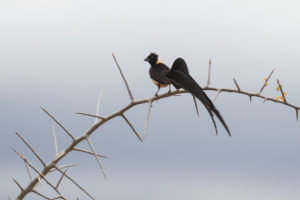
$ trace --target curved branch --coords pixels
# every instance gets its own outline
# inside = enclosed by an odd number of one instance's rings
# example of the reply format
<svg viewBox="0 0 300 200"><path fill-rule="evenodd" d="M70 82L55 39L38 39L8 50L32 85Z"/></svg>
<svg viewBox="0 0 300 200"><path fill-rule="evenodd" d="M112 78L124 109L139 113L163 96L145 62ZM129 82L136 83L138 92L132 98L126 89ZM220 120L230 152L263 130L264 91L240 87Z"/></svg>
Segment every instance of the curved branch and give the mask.
<svg viewBox="0 0 300 200"><path fill-rule="evenodd" d="M76 149L75 147L93 133L98 128L107 122L119 116L123 117L125 112L134 107L141 104L145 104L157 100L163 99L180 94L186 93L186 91L180 90L177 91L169 92L156 96L146 99L142 99L137 101L133 101L119 110L105 117L101 117L91 114L86 116L97 117L103 119L93 125L85 132L79 137L73 139L69 145L47 164L43 168L39 174L29 182L27 186L20 192L16 199L22 199L29 193L33 191L33 189L39 181L39 177L43 177L47 175L51 170L55 169L63 173L62 171L56 168L56 164L67 155L72 151ZM284 105L295 109L297 114L300 107L290 103L284 102L270 97L264 96L259 93L253 93L240 90L236 89L220 88L216 88L207 86L202 89L205 90L216 91L219 93L223 92L234 93L245 95L250 97L255 97L263 99L265 103L265 101L270 101ZM79 113L82 114L84 113Z"/></svg>

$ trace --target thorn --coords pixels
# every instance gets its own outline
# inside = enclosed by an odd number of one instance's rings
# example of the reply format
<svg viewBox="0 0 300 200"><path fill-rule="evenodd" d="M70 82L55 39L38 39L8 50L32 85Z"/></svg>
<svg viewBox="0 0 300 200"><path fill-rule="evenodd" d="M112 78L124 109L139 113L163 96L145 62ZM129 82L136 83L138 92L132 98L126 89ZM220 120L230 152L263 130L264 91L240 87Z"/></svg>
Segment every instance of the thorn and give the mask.
<svg viewBox="0 0 300 200"><path fill-rule="evenodd" d="M238 91L240 92L241 91L239 86L236 80L235 79L234 77L233 80L236 86Z"/></svg>

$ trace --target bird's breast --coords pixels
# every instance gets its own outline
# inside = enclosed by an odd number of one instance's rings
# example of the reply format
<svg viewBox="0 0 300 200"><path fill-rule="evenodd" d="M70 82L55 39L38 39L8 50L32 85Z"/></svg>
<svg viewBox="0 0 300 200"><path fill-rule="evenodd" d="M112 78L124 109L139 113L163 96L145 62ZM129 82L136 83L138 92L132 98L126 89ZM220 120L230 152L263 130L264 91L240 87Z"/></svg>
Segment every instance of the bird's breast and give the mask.
<svg viewBox="0 0 300 200"><path fill-rule="evenodd" d="M157 81L153 79L152 78L152 82L157 86L160 86L162 88L166 87L170 84L164 84L160 83Z"/></svg>

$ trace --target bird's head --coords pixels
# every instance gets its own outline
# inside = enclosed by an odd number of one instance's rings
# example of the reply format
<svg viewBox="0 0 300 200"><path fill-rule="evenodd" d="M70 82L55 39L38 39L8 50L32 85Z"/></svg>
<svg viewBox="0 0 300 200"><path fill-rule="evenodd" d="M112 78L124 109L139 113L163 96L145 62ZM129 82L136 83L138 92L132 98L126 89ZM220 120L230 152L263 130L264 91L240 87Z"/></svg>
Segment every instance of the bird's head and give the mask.
<svg viewBox="0 0 300 200"><path fill-rule="evenodd" d="M145 57L144 61L148 62L152 65L154 65L160 63L160 60L158 59L158 55L154 53L150 53L150 54L146 59Z"/></svg>

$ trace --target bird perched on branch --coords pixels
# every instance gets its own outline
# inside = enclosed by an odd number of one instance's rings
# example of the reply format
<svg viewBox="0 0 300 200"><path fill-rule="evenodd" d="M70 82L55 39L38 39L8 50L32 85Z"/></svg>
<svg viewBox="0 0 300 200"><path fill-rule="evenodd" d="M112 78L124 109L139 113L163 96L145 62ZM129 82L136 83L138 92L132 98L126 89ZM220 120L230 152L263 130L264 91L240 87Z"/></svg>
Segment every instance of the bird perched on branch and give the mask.
<svg viewBox="0 0 300 200"><path fill-rule="evenodd" d="M161 62L158 58L158 55L154 53L151 53L148 57L143 60L148 61L151 66L149 70L150 78L151 78L153 82L158 88L157 93L156 91L155 96L157 96L160 89L161 88L168 87L169 85L169 92L171 91L171 87L170 89L172 83L168 77L166 75L170 72L170 68L166 65ZM177 90L178 89L181 88L177 85L173 83L173 84Z"/></svg>
<svg viewBox="0 0 300 200"><path fill-rule="evenodd" d="M184 89L188 92L192 94L194 96L198 98L198 99L204 106L207 110L214 124L215 129L217 134L218 133L216 124L214 119L214 115L218 118L226 130L229 136L231 136L231 134L228 127L223 118L212 102L196 81L190 76L186 62L181 58L177 58L174 62L170 71L166 76L168 77L170 81Z"/></svg>
<svg viewBox="0 0 300 200"><path fill-rule="evenodd" d="M218 132L217 127L214 118L214 114L218 118L226 130L229 136L231 136L229 129L223 118L212 102L196 81L190 76L188 68L186 62L181 58L177 58L172 65L171 69L160 61L157 54L152 53L144 60L149 62L151 66L149 71L151 79L152 79L154 84L158 86L158 90L155 95L156 95L161 87L167 87L169 84L169 92L170 90L170 84L172 84L178 89L182 88L197 98L204 106L207 110L213 122L217 134Z"/></svg>

